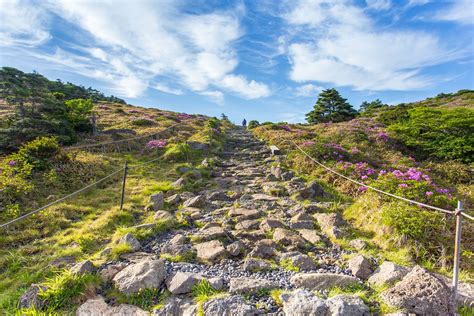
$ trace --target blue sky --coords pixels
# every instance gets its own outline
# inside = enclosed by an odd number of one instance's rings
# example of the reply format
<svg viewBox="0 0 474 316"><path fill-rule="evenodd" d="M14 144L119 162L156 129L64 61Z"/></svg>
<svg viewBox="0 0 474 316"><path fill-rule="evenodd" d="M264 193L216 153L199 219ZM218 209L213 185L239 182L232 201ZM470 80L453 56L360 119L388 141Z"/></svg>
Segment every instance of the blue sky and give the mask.
<svg viewBox="0 0 474 316"><path fill-rule="evenodd" d="M195 0L191 1L91 0L32 1L0 0L0 65L16 67L27 72L35 70L48 77L93 87L110 94L120 96L132 104L184 112L217 115L223 112L238 123L244 116L248 120L302 122L305 114L311 109L321 89L335 87L357 108L362 101L378 98L390 104L419 100L444 92L450 92L474 87L474 1L396 0L266 1L215 1Z"/></svg>

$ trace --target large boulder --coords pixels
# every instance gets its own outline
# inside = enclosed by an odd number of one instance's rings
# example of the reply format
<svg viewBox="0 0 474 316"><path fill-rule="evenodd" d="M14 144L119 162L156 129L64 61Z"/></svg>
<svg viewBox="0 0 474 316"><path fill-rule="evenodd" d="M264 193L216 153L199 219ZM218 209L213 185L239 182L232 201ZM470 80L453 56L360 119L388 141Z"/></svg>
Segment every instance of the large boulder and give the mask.
<svg viewBox="0 0 474 316"><path fill-rule="evenodd" d="M281 254L280 259L281 264L283 262L288 262L292 264L292 265L302 271L307 271L314 270L318 267L317 266L314 262L308 255L300 253L301 252L288 252L290 253L285 253Z"/></svg>
<svg viewBox="0 0 474 316"><path fill-rule="evenodd" d="M329 289L336 286L341 287L346 287L358 283L357 278L350 276L341 274L329 273L298 273L293 276L290 280L292 284L296 287L301 288L305 288L313 290L324 290Z"/></svg>
<svg viewBox="0 0 474 316"><path fill-rule="evenodd" d="M156 316L162 316L187 315L197 315L197 306L192 298L185 298L174 296L168 298L160 309L154 310L153 315Z"/></svg>
<svg viewBox="0 0 474 316"><path fill-rule="evenodd" d="M204 195L198 195L185 201L183 204L184 207L194 207L199 208L204 207L206 203L206 199Z"/></svg>
<svg viewBox="0 0 474 316"><path fill-rule="evenodd" d="M93 263L89 260L86 260L75 264L71 269L72 274L77 275L82 275L88 273L93 273L97 270L96 269Z"/></svg>
<svg viewBox="0 0 474 316"><path fill-rule="evenodd" d="M347 224L338 213L318 213L313 215L314 216L321 228L324 233L329 237L341 238L346 236L344 229Z"/></svg>
<svg viewBox="0 0 474 316"><path fill-rule="evenodd" d="M39 309L44 306L44 301L40 298L38 294L42 291L48 289L44 286L43 286L36 284L31 284L29 288L24 292L20 298L19 303L19 307L22 308L32 308Z"/></svg>
<svg viewBox="0 0 474 316"><path fill-rule="evenodd" d="M452 293L448 286L438 277L430 273L425 269L419 266L415 266L403 279L394 286L381 294L382 300L389 305L402 309L410 313L425 315L451 315L453 312L453 307L451 303Z"/></svg>
<svg viewBox="0 0 474 316"><path fill-rule="evenodd" d="M174 295L187 293L191 292L192 288L198 281L202 279L201 277L193 273L177 272L172 275L166 280L166 284L169 291Z"/></svg>
<svg viewBox="0 0 474 316"><path fill-rule="evenodd" d="M317 234L315 230L311 229L299 229L298 231L301 236L306 240L314 245L314 244L318 244L322 242L323 241L321 236L318 234Z"/></svg>
<svg viewBox="0 0 474 316"><path fill-rule="evenodd" d="M136 306L125 304L121 304L117 306L111 306L106 303L102 297L95 297L88 300L79 307L76 312L76 316L93 316L97 315L104 316L131 316L129 315L138 316L147 316L151 314L143 310Z"/></svg>
<svg viewBox="0 0 474 316"><path fill-rule="evenodd" d="M398 265L388 261L383 262L369 278L368 281L370 284L380 286L386 284L390 284L402 279L410 271L406 268Z"/></svg>
<svg viewBox="0 0 474 316"><path fill-rule="evenodd" d="M241 241L236 241L226 246L226 249L230 256L237 256L244 252L245 246Z"/></svg>
<svg viewBox="0 0 474 316"><path fill-rule="evenodd" d="M283 311L286 316L298 316L321 315L327 315L328 310L328 306L324 300L317 297L309 291L300 289L290 293L285 293L280 296L281 300L283 304Z"/></svg>
<svg viewBox="0 0 474 316"><path fill-rule="evenodd" d="M141 289L146 289L159 288L165 277L165 269L164 260L154 260L146 259L142 261L128 266L116 274L113 281L118 290L125 294L129 295L137 292Z"/></svg>
<svg viewBox="0 0 474 316"><path fill-rule="evenodd" d="M201 243L194 246L197 252L197 259L204 262L208 263L217 261L227 256L227 252L222 244L219 240L214 240L202 243Z"/></svg>
<svg viewBox="0 0 474 316"><path fill-rule="evenodd" d="M373 270L371 264L368 259L367 259L362 255L357 255L349 260L348 262L348 266L351 271L353 275L361 279L365 280L372 274Z"/></svg>
<svg viewBox="0 0 474 316"><path fill-rule="evenodd" d="M370 316L370 310L359 297L351 295L337 295L327 300L328 305L330 310L331 316L343 316L347 315L356 316Z"/></svg>
<svg viewBox="0 0 474 316"><path fill-rule="evenodd" d="M150 202L152 210L156 211L162 209L164 205L164 194L163 192L159 192L150 196Z"/></svg>
<svg viewBox="0 0 474 316"><path fill-rule="evenodd" d="M254 247L250 253L249 252L249 257L268 258L266 259L271 258L275 256L276 254L276 244L273 240L267 239L261 239L256 242Z"/></svg>
<svg viewBox="0 0 474 316"><path fill-rule="evenodd" d="M137 251L141 248L141 244L140 243L131 233L128 233L122 237L119 241L119 244L126 244L130 246L132 250L133 251Z"/></svg>
<svg viewBox="0 0 474 316"><path fill-rule="evenodd" d="M227 234L225 230L220 226L216 225L215 225L210 226L201 228L195 236L198 240L208 241L209 240L227 237Z"/></svg>
<svg viewBox="0 0 474 316"><path fill-rule="evenodd" d="M245 277L241 277L237 278L231 278L229 284L229 292L233 294L254 294L261 290L274 288L278 287L278 283L272 281L261 279L257 279Z"/></svg>
<svg viewBox="0 0 474 316"><path fill-rule="evenodd" d="M257 315L258 312L253 306L246 303L242 296L238 295L228 296L230 297L220 298L215 298L208 301L203 304L203 314L213 316L248 316Z"/></svg>

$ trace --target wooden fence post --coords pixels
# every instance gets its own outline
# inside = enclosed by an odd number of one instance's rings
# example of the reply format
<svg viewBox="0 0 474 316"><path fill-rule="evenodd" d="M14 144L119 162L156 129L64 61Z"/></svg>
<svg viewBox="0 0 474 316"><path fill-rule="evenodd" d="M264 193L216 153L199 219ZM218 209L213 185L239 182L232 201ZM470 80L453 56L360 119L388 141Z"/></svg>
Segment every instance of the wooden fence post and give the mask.
<svg viewBox="0 0 474 316"><path fill-rule="evenodd" d="M121 198L120 205L120 210L124 209L123 208L124 199L125 193L126 180L128 171L128 162L126 161L124 166L124 170L122 186Z"/></svg>
<svg viewBox="0 0 474 316"><path fill-rule="evenodd" d="M462 215L463 205L461 201L458 201L457 207L455 212L456 220L455 243L454 256L453 279L452 281L454 306L456 306L457 294L459 274L460 257L461 251L461 245Z"/></svg>

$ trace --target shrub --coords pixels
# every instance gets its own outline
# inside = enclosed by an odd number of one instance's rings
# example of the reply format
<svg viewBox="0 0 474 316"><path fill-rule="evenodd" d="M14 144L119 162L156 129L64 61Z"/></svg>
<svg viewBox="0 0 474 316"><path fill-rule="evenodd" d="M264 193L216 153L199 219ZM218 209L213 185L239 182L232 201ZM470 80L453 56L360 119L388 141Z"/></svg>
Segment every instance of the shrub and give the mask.
<svg viewBox="0 0 474 316"><path fill-rule="evenodd" d="M248 129L252 129L260 125L260 123L256 120L251 120L248 124Z"/></svg>
<svg viewBox="0 0 474 316"><path fill-rule="evenodd" d="M163 157L165 160L174 161L187 161L191 159L195 154L195 152L188 144L184 143L179 143L177 144L172 144L168 145L164 154Z"/></svg>
<svg viewBox="0 0 474 316"><path fill-rule="evenodd" d="M132 124L136 126L151 126L155 124L155 121L149 118L141 117L142 118L137 118L133 120L132 119Z"/></svg>
<svg viewBox="0 0 474 316"><path fill-rule="evenodd" d="M51 168L51 159L56 156L60 152L60 148L55 137L40 137L28 143L27 143L21 147L17 154L14 154L13 157L17 157L20 162L30 164L33 168L33 170L45 170Z"/></svg>

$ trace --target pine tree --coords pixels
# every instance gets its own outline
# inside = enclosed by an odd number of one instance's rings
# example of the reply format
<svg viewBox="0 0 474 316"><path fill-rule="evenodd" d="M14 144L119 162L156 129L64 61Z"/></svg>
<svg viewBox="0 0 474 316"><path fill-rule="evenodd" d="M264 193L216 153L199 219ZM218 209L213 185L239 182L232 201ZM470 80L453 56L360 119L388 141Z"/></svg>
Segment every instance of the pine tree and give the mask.
<svg viewBox="0 0 474 316"><path fill-rule="evenodd" d="M381 100L377 99L375 100L370 102L364 101L361 105L359 111L361 113L366 112L370 112L376 109L388 106L389 105L383 104Z"/></svg>
<svg viewBox="0 0 474 316"><path fill-rule="evenodd" d="M306 114L306 118L308 122L313 124L317 123L328 122L339 122L349 120L355 117L357 112L353 108L347 101L347 99L343 98L335 88L323 90L319 95L318 99L312 111Z"/></svg>

